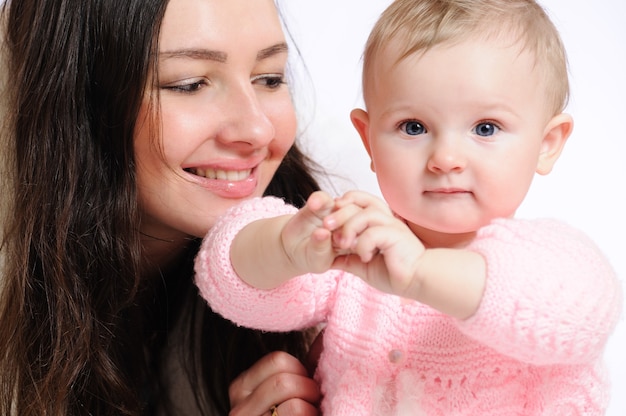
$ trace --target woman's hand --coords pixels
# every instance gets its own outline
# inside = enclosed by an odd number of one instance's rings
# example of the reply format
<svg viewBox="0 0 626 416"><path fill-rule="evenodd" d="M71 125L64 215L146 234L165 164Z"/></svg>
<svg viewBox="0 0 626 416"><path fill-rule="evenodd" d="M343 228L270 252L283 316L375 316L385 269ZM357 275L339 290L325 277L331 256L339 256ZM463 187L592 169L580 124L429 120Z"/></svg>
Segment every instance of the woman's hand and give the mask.
<svg viewBox="0 0 626 416"><path fill-rule="evenodd" d="M272 416L272 406L278 406L273 416L319 416L318 404L321 397L319 386L308 374L303 364L290 354L280 351L276 351L265 356L234 380L229 389L231 408L230 416Z"/></svg>

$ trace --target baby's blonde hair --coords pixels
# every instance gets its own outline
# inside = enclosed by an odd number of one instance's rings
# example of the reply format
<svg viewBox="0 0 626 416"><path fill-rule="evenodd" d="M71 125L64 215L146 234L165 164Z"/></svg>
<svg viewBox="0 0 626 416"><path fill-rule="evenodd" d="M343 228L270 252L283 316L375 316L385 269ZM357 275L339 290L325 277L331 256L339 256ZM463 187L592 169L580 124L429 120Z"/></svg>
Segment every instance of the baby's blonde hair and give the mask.
<svg viewBox="0 0 626 416"><path fill-rule="evenodd" d="M398 40L401 49L397 61L417 53L422 53L439 44L459 42L471 36L482 36L486 38L502 35L512 35L514 40L521 43L523 49L527 50L535 57L535 67L542 71L545 80L546 94L553 115L564 111L569 97L569 86L566 53L558 31L542 7L533 0L396 0L384 11L375 25L366 44L363 60L363 89L367 99L367 87L373 74L372 65L379 52L393 40Z"/></svg>

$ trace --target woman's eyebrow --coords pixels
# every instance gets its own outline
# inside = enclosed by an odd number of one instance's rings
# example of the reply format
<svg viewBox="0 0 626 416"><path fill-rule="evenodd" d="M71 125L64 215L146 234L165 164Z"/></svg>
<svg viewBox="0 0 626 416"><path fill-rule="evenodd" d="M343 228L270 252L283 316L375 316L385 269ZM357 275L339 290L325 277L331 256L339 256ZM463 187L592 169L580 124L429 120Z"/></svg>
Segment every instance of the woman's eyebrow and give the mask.
<svg viewBox="0 0 626 416"><path fill-rule="evenodd" d="M268 58L277 54L284 53L288 52L288 45L283 42L279 43L263 49L257 53L257 61L259 61Z"/></svg>
<svg viewBox="0 0 626 416"><path fill-rule="evenodd" d="M216 61L215 62L223 63L227 62L228 54L225 52L214 50L199 48L184 48L182 49L167 51L163 51L159 53L160 58L164 60L168 59L181 58ZM288 44L281 42L261 50L257 53L256 60L260 61L281 53L286 53L288 50Z"/></svg>
<svg viewBox="0 0 626 416"><path fill-rule="evenodd" d="M159 53L159 57L164 60L168 59L179 58L206 60L214 61L222 63L226 62L228 57L227 53L219 51L204 49L188 48L190 49L181 49L169 51L164 51Z"/></svg>

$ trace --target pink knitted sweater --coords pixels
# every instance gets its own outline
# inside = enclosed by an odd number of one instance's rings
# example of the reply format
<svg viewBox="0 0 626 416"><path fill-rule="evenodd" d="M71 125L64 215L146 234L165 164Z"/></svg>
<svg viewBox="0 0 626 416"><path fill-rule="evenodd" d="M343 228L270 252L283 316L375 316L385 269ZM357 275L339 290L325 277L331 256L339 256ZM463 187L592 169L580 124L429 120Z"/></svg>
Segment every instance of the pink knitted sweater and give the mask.
<svg viewBox="0 0 626 416"><path fill-rule="evenodd" d="M324 350L320 359L317 375L324 395L322 410L324 415L426 415L430 416L583 415L603 415L608 401L608 377L602 362L603 348L618 319L621 308L621 287L611 266L591 241L578 231L556 221L498 220L480 230L470 249L482 254L487 262L488 275L485 293L478 311L468 320L460 321L419 303L380 293L353 275L337 271L299 276L271 291L257 290L241 281L231 267L229 252L232 239L243 226L256 219L295 212L294 208L273 197L248 201L230 210L208 234L196 260L197 285L214 310L241 325L272 331L283 331L305 328L325 323Z"/></svg>

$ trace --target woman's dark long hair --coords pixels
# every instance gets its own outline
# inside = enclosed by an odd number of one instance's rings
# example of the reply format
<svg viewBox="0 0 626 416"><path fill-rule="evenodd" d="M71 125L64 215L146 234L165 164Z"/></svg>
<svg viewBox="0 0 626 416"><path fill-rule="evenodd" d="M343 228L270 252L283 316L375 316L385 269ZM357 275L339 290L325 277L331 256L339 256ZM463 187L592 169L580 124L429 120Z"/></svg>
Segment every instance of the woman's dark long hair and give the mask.
<svg viewBox="0 0 626 416"><path fill-rule="evenodd" d="M155 66L158 33L168 0L11 0L3 6L6 66L8 72L6 133L11 175L8 186L12 193L2 196L10 206L0 244L3 265L0 287L0 415L142 415L159 411L174 414L166 407L177 400L169 390L172 362L179 363L200 414L227 414L229 405L227 390L230 381L269 350L285 349L301 357L305 349L305 333L267 334L235 327L208 309L193 286L191 264L197 245L191 245L187 260L174 274L156 282L140 278L141 249L133 143L134 126L150 72ZM318 187L305 157L293 146L267 191L299 206ZM181 336L171 334L174 326Z"/></svg>

